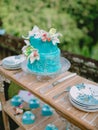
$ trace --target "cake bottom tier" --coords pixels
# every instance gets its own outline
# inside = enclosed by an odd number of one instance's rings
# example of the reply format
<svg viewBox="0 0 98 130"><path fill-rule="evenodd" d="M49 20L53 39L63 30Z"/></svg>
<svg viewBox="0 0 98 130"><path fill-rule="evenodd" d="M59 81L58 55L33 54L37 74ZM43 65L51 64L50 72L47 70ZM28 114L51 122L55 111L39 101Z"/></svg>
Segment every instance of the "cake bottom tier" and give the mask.
<svg viewBox="0 0 98 130"><path fill-rule="evenodd" d="M45 53L40 53L40 60L37 60L33 62L35 63L31 63L29 59L28 60L27 66L30 71L35 73L38 74L46 75L47 74L52 74L58 72L61 68L60 55L60 51L58 48L58 50L52 53L47 54Z"/></svg>

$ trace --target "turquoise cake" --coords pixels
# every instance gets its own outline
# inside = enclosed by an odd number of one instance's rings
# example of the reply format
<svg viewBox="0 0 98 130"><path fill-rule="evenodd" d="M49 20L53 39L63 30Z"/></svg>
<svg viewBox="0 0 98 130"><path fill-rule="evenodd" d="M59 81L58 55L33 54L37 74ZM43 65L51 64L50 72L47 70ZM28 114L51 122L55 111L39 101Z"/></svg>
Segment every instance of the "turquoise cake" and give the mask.
<svg viewBox="0 0 98 130"><path fill-rule="evenodd" d="M58 35L59 36L60 34L55 32L57 31L53 28L48 32L44 31L45 30L41 30L36 26L35 26L32 31L29 32L29 36L28 37L26 41L25 39L25 41L27 45L28 46L23 47L23 49L22 49L24 54L28 57L27 60L28 58L27 66L29 70L33 73L41 75L45 75L54 74L60 71L61 67L60 56L61 53L59 47L58 49L57 43L59 43Z"/></svg>

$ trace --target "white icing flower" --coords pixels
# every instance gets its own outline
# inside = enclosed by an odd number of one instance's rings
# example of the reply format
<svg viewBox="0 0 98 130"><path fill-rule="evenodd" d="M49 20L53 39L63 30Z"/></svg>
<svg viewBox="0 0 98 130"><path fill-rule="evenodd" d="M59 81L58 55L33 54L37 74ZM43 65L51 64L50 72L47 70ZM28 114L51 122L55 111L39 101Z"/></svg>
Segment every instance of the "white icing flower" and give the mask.
<svg viewBox="0 0 98 130"><path fill-rule="evenodd" d="M41 36L40 29L36 26L34 26L32 30L33 31L29 31L29 37L32 36L34 36L36 38L40 38Z"/></svg>
<svg viewBox="0 0 98 130"><path fill-rule="evenodd" d="M53 45L57 45L55 44L60 43L59 39L57 37L53 37L55 38L52 38L52 41Z"/></svg>
<svg viewBox="0 0 98 130"><path fill-rule="evenodd" d="M58 37L63 35L60 33L55 33L55 34L51 36L51 39L53 43L53 45L57 45L55 44L60 43L60 41Z"/></svg>
<svg viewBox="0 0 98 130"><path fill-rule="evenodd" d="M32 63L36 60L39 60L40 58L38 52L38 50L33 50L31 54L29 56L31 64Z"/></svg>
<svg viewBox="0 0 98 130"><path fill-rule="evenodd" d="M27 44L25 45L30 45L30 44L29 40L25 40L23 41Z"/></svg>
<svg viewBox="0 0 98 130"><path fill-rule="evenodd" d="M26 48L29 46L25 45L27 46L23 46L22 51L24 55L26 51Z"/></svg>

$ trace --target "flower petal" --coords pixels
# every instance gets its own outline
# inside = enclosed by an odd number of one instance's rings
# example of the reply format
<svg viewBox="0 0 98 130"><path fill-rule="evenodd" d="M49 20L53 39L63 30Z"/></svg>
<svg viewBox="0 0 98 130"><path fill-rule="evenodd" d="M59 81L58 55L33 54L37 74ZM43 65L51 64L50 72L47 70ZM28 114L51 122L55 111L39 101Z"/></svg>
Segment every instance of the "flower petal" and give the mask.
<svg viewBox="0 0 98 130"><path fill-rule="evenodd" d="M25 45L30 45L30 44L29 40L25 40L23 41L27 44Z"/></svg>

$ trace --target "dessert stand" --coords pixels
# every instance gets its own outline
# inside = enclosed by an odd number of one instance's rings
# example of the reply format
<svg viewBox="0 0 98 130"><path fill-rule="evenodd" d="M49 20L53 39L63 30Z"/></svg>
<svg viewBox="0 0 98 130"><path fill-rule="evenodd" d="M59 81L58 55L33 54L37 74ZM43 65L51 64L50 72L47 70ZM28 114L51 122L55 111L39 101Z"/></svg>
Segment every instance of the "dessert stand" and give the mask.
<svg viewBox="0 0 98 130"><path fill-rule="evenodd" d="M27 64L27 60L24 61L21 65L22 70L27 73L36 75L37 80L40 81L48 80L52 78L54 78L59 75L65 72L70 68L71 64L68 59L67 59L63 57L61 57L60 61L61 59L61 69L59 71L52 73L43 72L45 73L38 73L32 72L29 68L28 70Z"/></svg>

